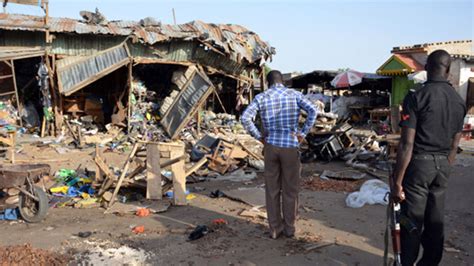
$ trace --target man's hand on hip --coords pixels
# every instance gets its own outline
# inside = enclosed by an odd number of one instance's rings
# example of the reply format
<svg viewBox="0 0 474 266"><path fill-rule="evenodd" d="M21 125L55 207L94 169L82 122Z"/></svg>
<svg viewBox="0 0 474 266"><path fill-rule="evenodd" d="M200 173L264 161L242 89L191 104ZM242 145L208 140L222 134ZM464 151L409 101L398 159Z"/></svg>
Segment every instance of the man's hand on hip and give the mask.
<svg viewBox="0 0 474 266"><path fill-rule="evenodd" d="M305 142L305 136L303 136L303 135L298 133L297 136L298 143L301 144L304 140Z"/></svg>

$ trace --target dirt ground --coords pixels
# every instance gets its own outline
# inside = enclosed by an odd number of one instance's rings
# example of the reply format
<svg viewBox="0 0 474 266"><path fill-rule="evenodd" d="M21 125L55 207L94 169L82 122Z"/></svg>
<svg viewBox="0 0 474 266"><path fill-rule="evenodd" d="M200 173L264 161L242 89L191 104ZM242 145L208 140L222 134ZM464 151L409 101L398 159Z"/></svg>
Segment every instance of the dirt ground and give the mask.
<svg viewBox="0 0 474 266"><path fill-rule="evenodd" d="M46 220L38 224L29 224L19 221L0 221L0 247L28 244L35 248L43 249L72 258L70 265L86 264L99 265L311 265L381 265L383 256L383 235L385 227L385 206L375 205L354 209L346 207L347 185L344 192L302 190L300 214L296 239L281 238L277 240L271 240L265 234L266 222L261 219L244 218L238 215L243 209L251 209L248 205L225 198L210 198L208 194L216 189L224 190L229 188L254 187L262 184L264 180L260 177L251 182L209 181L188 185L191 191L199 190L187 206L171 206L166 212L141 218L131 214L122 215L104 214L104 209L83 209L61 208L51 209ZM472 195L474 163L474 158L469 152L460 155L451 175L446 204L446 249L441 265L474 265L474 208ZM93 148L80 151L73 150L59 157L64 161L51 163L53 171L65 167L74 169L79 166L95 169L91 157ZM226 219L228 224L215 228L213 232L195 241L187 241L188 235L196 225L211 225L213 219ZM56 151L50 147L42 149L24 144L24 152L18 155L19 159L58 157ZM312 163L303 165L303 176L307 178L326 169L341 170L345 167L338 161L327 164ZM105 153L109 164L121 167L125 154ZM143 234L132 234L132 228L142 225L146 228ZM91 235L83 238L78 235L89 231Z"/></svg>

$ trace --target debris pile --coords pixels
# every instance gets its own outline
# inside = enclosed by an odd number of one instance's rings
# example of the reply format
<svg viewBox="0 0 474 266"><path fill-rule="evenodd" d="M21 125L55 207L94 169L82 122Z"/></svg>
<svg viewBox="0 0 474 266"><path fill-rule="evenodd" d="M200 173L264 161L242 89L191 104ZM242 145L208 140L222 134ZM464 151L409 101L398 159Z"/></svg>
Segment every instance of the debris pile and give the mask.
<svg viewBox="0 0 474 266"><path fill-rule="evenodd" d="M143 82L136 78L132 81L132 89L133 93L131 95L131 111L130 126L132 135L138 134L138 137L144 137L150 140L164 140L166 137L163 130L159 124L160 113L160 105L158 104L159 100L156 93L147 89Z"/></svg>
<svg viewBox="0 0 474 266"><path fill-rule="evenodd" d="M0 126L3 130L3 128L10 129L14 128L14 127L19 119L18 112L10 100L0 100Z"/></svg>
<svg viewBox="0 0 474 266"><path fill-rule="evenodd" d="M67 169L60 169L55 175L55 185L49 189L53 196L55 197L52 202L56 207L60 207L71 206L77 208L87 208L98 207L99 205L95 196L95 191L92 185L93 179L86 174L78 174L75 170Z"/></svg>

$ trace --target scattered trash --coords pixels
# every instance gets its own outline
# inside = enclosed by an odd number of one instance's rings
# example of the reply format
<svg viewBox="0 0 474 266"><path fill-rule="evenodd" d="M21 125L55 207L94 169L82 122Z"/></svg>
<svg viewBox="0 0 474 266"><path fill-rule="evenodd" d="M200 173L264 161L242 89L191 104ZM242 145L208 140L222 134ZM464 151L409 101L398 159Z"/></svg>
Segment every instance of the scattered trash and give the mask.
<svg viewBox="0 0 474 266"><path fill-rule="evenodd" d="M19 216L19 212L18 208L11 209L12 208L8 209L4 209L2 214L0 209L0 220L6 220L8 221L17 220Z"/></svg>
<svg viewBox="0 0 474 266"><path fill-rule="evenodd" d="M243 211L239 213L239 216L250 218L258 218L265 219L269 218L267 216L266 210L259 210L262 208L258 206L256 206L248 210L243 210Z"/></svg>
<svg viewBox="0 0 474 266"><path fill-rule="evenodd" d="M132 230L133 233L137 234L141 234L145 232L145 227L143 226L135 226Z"/></svg>
<svg viewBox="0 0 474 266"><path fill-rule="evenodd" d="M192 200L196 198L196 195L192 194L189 194L186 196L186 200L189 200L187 201Z"/></svg>
<svg viewBox="0 0 474 266"><path fill-rule="evenodd" d="M146 208L139 208L136 212L136 216L141 217L146 217L150 215L150 210Z"/></svg>
<svg viewBox="0 0 474 266"><path fill-rule="evenodd" d="M214 219L212 222L213 225L226 225L229 223L224 219L220 218L218 219Z"/></svg>
<svg viewBox="0 0 474 266"><path fill-rule="evenodd" d="M213 191L210 193L210 197L213 198L219 198L225 196L225 195L222 191L218 190L214 190L216 191Z"/></svg>
<svg viewBox="0 0 474 266"><path fill-rule="evenodd" d="M461 253L462 251L456 248L452 247L444 247L444 251L451 253Z"/></svg>
<svg viewBox="0 0 474 266"><path fill-rule="evenodd" d="M360 191L354 192L348 195L346 199L346 206L353 208L359 208L367 204L373 205L374 204L378 204L387 205L388 203L386 195L390 190L388 185L382 181L375 179L371 179L373 180L368 180L361 186Z"/></svg>
<svg viewBox="0 0 474 266"><path fill-rule="evenodd" d="M92 234L92 232L88 231L84 231L86 232L79 232L77 235L81 238L87 238L91 236Z"/></svg>
<svg viewBox="0 0 474 266"><path fill-rule="evenodd" d="M190 234L188 238L189 241L193 241L201 238L211 232L209 228L205 225L198 225Z"/></svg>
<svg viewBox="0 0 474 266"><path fill-rule="evenodd" d="M87 239L82 242L87 245L87 251L84 253L76 253L74 256L74 260L71 264L88 265L128 265L132 266L145 265L149 265L149 260L152 256L152 254L142 249L131 247L123 244L119 245L115 243L107 241L93 242ZM44 264L47 265L57 265L55 264Z"/></svg>

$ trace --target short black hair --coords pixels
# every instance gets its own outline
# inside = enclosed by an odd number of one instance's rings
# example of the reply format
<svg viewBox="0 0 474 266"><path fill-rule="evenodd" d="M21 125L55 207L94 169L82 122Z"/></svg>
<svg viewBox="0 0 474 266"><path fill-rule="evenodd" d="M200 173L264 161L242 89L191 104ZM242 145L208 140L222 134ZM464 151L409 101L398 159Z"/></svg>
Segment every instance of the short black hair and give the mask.
<svg viewBox="0 0 474 266"><path fill-rule="evenodd" d="M277 70L271 70L267 75L267 81L270 86L279 83L283 83L283 77L281 72Z"/></svg>
<svg viewBox="0 0 474 266"><path fill-rule="evenodd" d="M437 50L428 55L427 62L425 67L428 72L444 73L449 71L451 63L451 57L449 53L447 51L443 50Z"/></svg>

